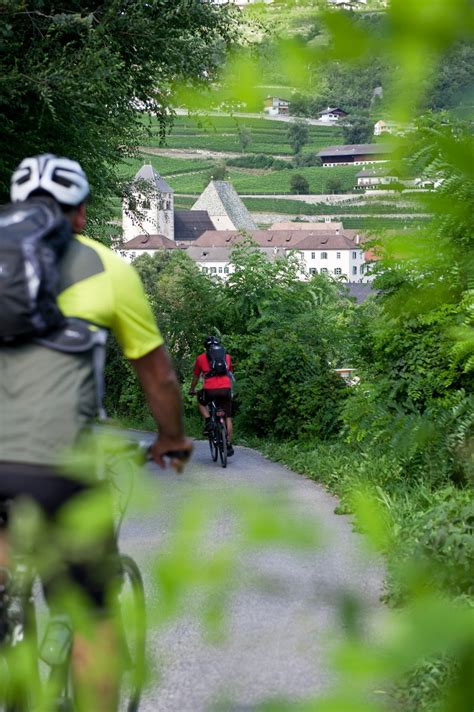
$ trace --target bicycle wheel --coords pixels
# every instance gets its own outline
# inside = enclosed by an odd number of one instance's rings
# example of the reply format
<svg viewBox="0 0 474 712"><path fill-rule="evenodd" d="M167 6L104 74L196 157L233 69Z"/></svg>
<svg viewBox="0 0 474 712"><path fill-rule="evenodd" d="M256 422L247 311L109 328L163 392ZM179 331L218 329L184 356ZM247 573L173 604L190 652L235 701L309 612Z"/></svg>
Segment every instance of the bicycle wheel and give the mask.
<svg viewBox="0 0 474 712"><path fill-rule="evenodd" d="M121 620L123 632L124 655L126 663L121 685L120 712L137 712L145 679L146 641L146 624L145 595L142 577L139 568L132 558L126 555L120 555L120 563L122 571L122 585L119 597Z"/></svg>
<svg viewBox="0 0 474 712"><path fill-rule="evenodd" d="M36 619L34 607L26 603L27 611L21 606L15 612L14 630L16 638L22 640L12 656L13 650L8 641L3 641L0 648L1 684L0 712L30 712L35 708L34 697L39 690L39 674L37 656ZM17 676L16 654L24 662L29 658L29 662L24 670L28 670L26 679ZM25 650L20 650L25 646L29 647Z"/></svg>
<svg viewBox="0 0 474 712"><path fill-rule="evenodd" d="M210 432L209 435L209 443L212 460L214 462L216 462L218 457L218 447L215 428L213 427Z"/></svg>
<svg viewBox="0 0 474 712"><path fill-rule="evenodd" d="M223 422L219 422L217 427L218 429L218 446L221 465L225 469L227 465L227 433L225 425Z"/></svg>

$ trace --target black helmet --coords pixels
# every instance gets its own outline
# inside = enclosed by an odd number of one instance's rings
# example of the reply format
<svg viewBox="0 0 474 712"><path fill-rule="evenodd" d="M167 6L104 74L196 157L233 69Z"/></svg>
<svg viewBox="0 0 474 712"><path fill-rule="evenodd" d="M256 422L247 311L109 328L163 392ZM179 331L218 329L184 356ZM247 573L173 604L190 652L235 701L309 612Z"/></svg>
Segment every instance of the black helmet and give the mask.
<svg viewBox="0 0 474 712"><path fill-rule="evenodd" d="M207 336L204 341L204 345L205 349L208 349L211 345L215 344L217 345L219 344L219 340L214 336Z"/></svg>

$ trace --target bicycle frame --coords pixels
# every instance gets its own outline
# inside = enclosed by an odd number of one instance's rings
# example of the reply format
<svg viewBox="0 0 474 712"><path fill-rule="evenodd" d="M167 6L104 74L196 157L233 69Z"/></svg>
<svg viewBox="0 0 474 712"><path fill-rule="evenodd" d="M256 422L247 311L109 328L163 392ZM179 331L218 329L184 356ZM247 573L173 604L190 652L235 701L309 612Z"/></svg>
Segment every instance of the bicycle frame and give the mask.
<svg viewBox="0 0 474 712"><path fill-rule="evenodd" d="M220 408L218 408L215 402L211 401L208 406L210 418L209 425L209 442L211 451L211 455L214 462L217 460L219 454L221 464L224 469L227 465L227 446L228 444L226 419L225 412Z"/></svg>

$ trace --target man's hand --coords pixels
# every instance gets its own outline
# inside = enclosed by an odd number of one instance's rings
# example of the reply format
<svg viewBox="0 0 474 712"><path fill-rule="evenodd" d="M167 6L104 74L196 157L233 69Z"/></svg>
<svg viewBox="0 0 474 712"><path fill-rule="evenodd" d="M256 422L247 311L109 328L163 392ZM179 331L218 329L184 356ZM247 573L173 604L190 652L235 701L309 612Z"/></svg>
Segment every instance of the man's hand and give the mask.
<svg viewBox="0 0 474 712"><path fill-rule="evenodd" d="M150 448L150 451L154 461L163 469L168 465L165 459L169 452L169 465L180 473L191 456L193 448L192 440L185 436L180 439L172 439L160 437L156 440ZM173 453L179 453L179 457L173 457Z"/></svg>

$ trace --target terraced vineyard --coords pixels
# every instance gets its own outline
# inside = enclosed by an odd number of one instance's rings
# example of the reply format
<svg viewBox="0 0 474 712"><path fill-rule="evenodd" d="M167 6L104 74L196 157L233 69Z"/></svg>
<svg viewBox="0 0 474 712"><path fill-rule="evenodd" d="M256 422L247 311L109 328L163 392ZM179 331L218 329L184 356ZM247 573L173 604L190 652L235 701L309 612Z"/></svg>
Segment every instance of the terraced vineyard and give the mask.
<svg viewBox="0 0 474 712"><path fill-rule="evenodd" d="M291 148L287 141L288 123L266 118L219 116L197 117L177 116L171 133L162 143L158 122L146 120L150 133L143 147L143 158L125 161L122 168L123 176L130 179L144 163L151 163L161 175L165 177L175 191L175 204L177 209L190 208L207 184L216 162L228 160L227 154L253 158L249 165L258 165L257 155L285 157L288 167L281 160L269 168L250 168L227 165L226 179L230 181L240 195L264 197L243 198L250 212L290 216L303 215L331 215L336 219L342 219L347 227L371 229L383 227L399 227L424 220L415 216L427 211L417 204L416 198L394 196L386 198L375 196L367 199L361 191L360 200L347 201L333 205L297 201L291 198L291 179L296 174L304 175L309 185L309 191L312 195L331 193L334 189L334 179L338 179L340 192L353 192L357 181L356 176L361 167L349 166L326 168L317 166L307 167L293 167L291 161ZM304 153L315 153L325 147L343 142L342 132L338 127L316 126L308 126L310 141L303 149ZM248 128L251 139L244 154L241 150L239 130ZM276 199L271 196L288 195L288 199ZM212 155L199 156L199 151L211 152Z"/></svg>
<svg viewBox="0 0 474 712"><path fill-rule="evenodd" d="M296 173L303 176L308 180L310 193L328 193L328 179L337 177L340 181L344 191L351 191L356 181L355 175L359 169L354 167L345 166L331 169L315 167L270 171L257 175L250 174L230 168L227 172L228 177L239 194L291 194L290 186L291 178ZM173 186L176 192L186 194L196 194L201 192L206 182L207 172L176 176L173 180Z"/></svg>
<svg viewBox="0 0 474 712"><path fill-rule="evenodd" d="M160 136L158 124L151 125L152 135L146 143L151 147L156 147L165 145L170 148L181 149L209 150L227 152L240 152L239 129L249 129L251 133L251 141L245 152L250 153L262 153L272 155L289 155L293 152L287 141L288 124L284 122L274 121L266 119L212 116L207 119L199 119L190 117L178 116L176 120L170 136L166 138L164 145ZM342 139L341 131L337 127L309 126L310 138L310 143L305 146L304 153L317 152L326 146L340 143Z"/></svg>

